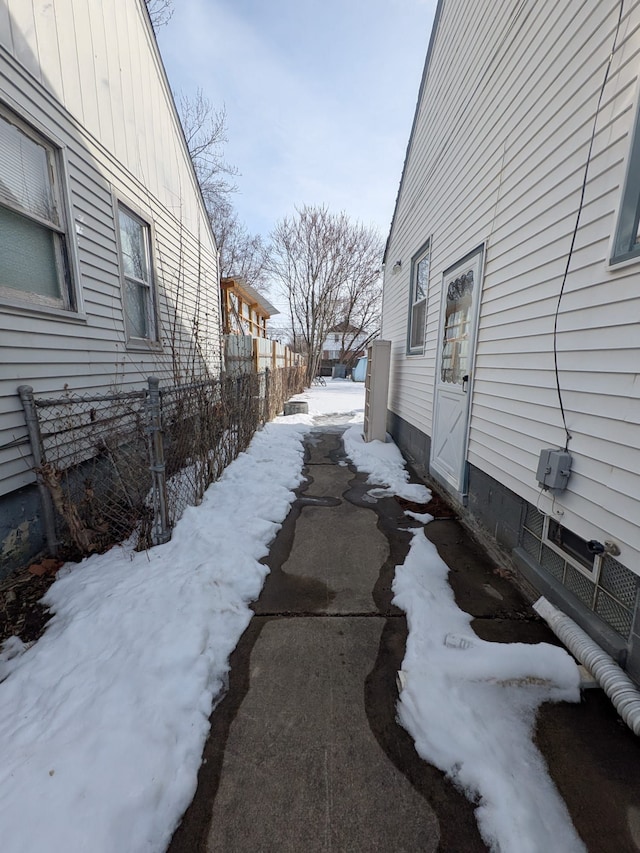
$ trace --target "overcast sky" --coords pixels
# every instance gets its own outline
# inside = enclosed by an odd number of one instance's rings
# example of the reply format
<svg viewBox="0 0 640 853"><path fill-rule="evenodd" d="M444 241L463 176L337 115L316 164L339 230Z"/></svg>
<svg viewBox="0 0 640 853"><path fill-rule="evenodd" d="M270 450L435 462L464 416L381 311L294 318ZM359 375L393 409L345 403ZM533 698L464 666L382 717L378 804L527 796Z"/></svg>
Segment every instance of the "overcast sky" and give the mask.
<svg viewBox="0 0 640 853"><path fill-rule="evenodd" d="M194 95L199 87L216 107L226 106L228 130L225 158L239 169L234 205L249 231L267 236L279 218L294 211L294 205L327 203L334 212L344 211L352 218L378 227L383 237L387 236L400 177L436 4L435 0L175 0L173 19L157 33L169 80L176 94Z"/></svg>

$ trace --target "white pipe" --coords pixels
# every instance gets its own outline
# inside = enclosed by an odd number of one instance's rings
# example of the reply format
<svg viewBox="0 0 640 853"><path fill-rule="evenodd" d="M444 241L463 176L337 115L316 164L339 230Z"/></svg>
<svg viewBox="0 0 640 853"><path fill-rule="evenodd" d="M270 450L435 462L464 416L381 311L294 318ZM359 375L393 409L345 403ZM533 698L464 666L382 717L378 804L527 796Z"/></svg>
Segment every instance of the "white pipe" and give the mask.
<svg viewBox="0 0 640 853"><path fill-rule="evenodd" d="M573 655L591 672L610 699L620 716L636 735L640 735L640 692L637 687L612 658L606 653L569 617L556 608L545 597L540 597L532 607L546 621L557 636Z"/></svg>

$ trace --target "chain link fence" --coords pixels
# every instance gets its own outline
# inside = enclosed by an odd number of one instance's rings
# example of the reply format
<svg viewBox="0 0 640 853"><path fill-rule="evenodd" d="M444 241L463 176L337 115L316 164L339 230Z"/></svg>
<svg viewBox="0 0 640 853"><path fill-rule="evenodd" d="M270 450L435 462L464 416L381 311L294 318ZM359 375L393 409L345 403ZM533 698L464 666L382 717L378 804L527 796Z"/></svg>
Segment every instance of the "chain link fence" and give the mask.
<svg viewBox="0 0 640 853"><path fill-rule="evenodd" d="M138 550L166 541L186 506L199 504L207 487L219 477L226 466L248 446L256 429L282 411L285 400L304 389L304 368L291 367L176 386L163 386L151 376L145 390L97 395L66 394L56 399L36 398L28 385L19 389L25 413L43 507L43 516L49 552L71 559L104 550L130 537Z"/></svg>

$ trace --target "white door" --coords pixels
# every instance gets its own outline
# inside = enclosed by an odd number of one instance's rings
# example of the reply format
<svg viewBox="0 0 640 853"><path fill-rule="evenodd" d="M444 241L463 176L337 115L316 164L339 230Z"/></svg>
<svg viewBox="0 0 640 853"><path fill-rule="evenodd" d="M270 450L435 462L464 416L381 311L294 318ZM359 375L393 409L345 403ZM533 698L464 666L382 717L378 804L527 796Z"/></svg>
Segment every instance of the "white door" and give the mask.
<svg viewBox="0 0 640 853"><path fill-rule="evenodd" d="M452 491L464 495L466 488L466 461L472 378L481 284L483 249L480 248L444 273L442 294L432 433L430 467L431 473Z"/></svg>

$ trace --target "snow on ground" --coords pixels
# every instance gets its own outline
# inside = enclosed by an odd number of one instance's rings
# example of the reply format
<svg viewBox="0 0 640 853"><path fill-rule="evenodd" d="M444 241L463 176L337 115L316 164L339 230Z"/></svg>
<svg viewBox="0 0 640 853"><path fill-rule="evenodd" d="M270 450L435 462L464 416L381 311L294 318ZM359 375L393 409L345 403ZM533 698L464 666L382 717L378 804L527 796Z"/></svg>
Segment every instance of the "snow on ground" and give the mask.
<svg viewBox="0 0 640 853"><path fill-rule="evenodd" d="M309 414L292 415L285 418L287 423L301 423L309 425L328 425L332 424L363 423L365 392L364 383L357 383L350 380L334 379L326 379L326 386L313 386L290 400L308 402Z"/></svg>
<svg viewBox="0 0 640 853"><path fill-rule="evenodd" d="M43 849L71 853L161 853L194 794L211 709L225 689L229 656L252 616L248 603L259 595L268 568L260 564L288 511L302 477L303 452L302 439L314 419L312 414L305 419L281 418L255 435L248 452L241 455L207 491L201 506L187 508L169 543L138 554L123 546L64 567L44 599L54 614L42 638L28 650L14 637L0 653L0 776L0 820L3 853L34 853ZM338 382L306 392L311 412L325 419L333 411L348 421L363 411L364 388L354 383Z"/></svg>
<svg viewBox="0 0 640 853"><path fill-rule="evenodd" d="M225 690L229 656L251 617L249 602L259 595L267 569L260 562L284 520L302 477L303 435L313 426L362 421L364 386L335 379L298 396L309 403L309 415L281 417L256 434L250 446L207 491L201 506L187 508L169 543L138 554L123 546L63 568L44 599L54 614L42 638L28 650L14 639L0 653L0 774L0 821L3 853L34 853L43 849L73 853L162 853L194 793L211 709ZM469 627L470 617L457 609L446 579L447 568L420 532L394 582L396 601L407 613L410 627L399 712L422 757L446 770L458 784L479 797L478 819L484 836L498 850L573 852L582 849L530 737L536 706L546 699L577 699L577 670L564 651L546 646L507 646L480 642ZM397 493L421 503L429 498L425 487L409 488L401 456L392 443L363 443L359 427L346 431L347 452L381 494ZM524 675L531 685L519 686Z"/></svg>
<svg viewBox="0 0 640 853"><path fill-rule="evenodd" d="M374 497L381 497L386 494L395 495L419 503L427 503L431 497L431 491L423 485L408 483L409 475L404 466L404 460L400 451L391 440L385 443L378 440L367 443L363 439L362 428L354 426L345 431L343 439L346 452L358 469L369 474L368 483L384 486L372 492Z"/></svg>
<svg viewBox="0 0 640 853"><path fill-rule="evenodd" d="M477 804L476 815L481 835L492 851L527 853L577 853L586 849L576 833L565 805L547 772L546 764L532 740L537 707L544 701L579 701L579 668L565 650L548 644L492 643L479 639L470 626L471 616L458 608L447 578L449 569L421 529L415 532L405 564L397 567L393 585L394 603L407 613L409 633L401 677L402 687L398 704L399 721L413 737L419 756L440 768ZM359 469L370 473L369 482L385 484L391 492L397 483L404 489L404 465L395 445L365 444L354 428L345 434L345 447Z"/></svg>

